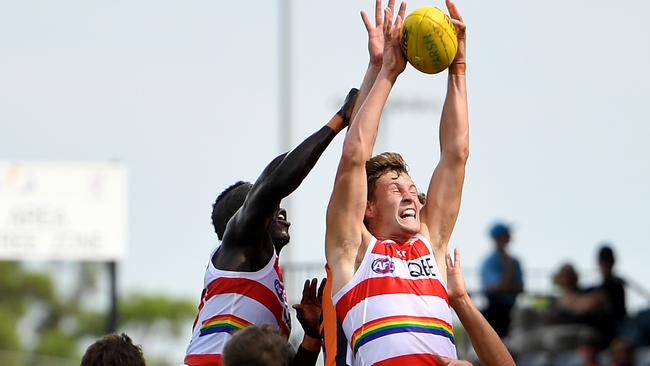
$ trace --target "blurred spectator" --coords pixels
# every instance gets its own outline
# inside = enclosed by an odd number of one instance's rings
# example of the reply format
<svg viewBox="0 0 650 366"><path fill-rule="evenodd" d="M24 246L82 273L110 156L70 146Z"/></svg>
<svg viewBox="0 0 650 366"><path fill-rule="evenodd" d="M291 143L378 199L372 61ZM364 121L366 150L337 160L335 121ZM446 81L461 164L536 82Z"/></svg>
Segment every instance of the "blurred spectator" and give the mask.
<svg viewBox="0 0 650 366"><path fill-rule="evenodd" d="M233 334L231 338L226 344L223 351L223 366L284 366L288 365L289 353L289 347L286 338L280 334L279 330L267 324L256 326L250 326L238 331Z"/></svg>
<svg viewBox="0 0 650 366"><path fill-rule="evenodd" d="M645 309L638 312L636 316L628 322L631 324L628 330L629 335L632 340L635 347L639 347L650 346L650 309Z"/></svg>
<svg viewBox="0 0 650 366"><path fill-rule="evenodd" d="M625 281L619 277L615 276L613 272L613 268L615 263L615 258L613 250L610 246L605 245L600 248L598 254L598 264L602 277L603 282L599 287L607 296L612 305L612 312L616 321L622 321L627 315L625 295Z"/></svg>
<svg viewBox="0 0 650 366"><path fill-rule="evenodd" d="M572 323L577 323L594 326L597 326L601 316L602 310L606 305L607 298L601 293L597 291L585 290L581 289L578 284L578 275L573 266L569 263L564 263L553 277L553 283L557 286L560 291L560 295L555 304L546 316L547 323L563 324Z"/></svg>
<svg viewBox="0 0 650 366"><path fill-rule="evenodd" d="M611 356L611 366L635 366L634 355L634 350L631 344L627 339L623 338L615 338L611 343L609 347L610 352Z"/></svg>
<svg viewBox="0 0 650 366"><path fill-rule="evenodd" d="M516 300L517 295L523 291L523 279L521 267L519 261L515 258L509 255L506 250L511 238L511 231L510 227L502 223L496 223L491 228L489 232L494 242L495 248L494 252L488 256L482 264L480 272L483 290L487 300L487 306L483 312L485 317L495 330L500 337L506 337L510 324L510 314Z"/></svg>
<svg viewBox="0 0 650 366"><path fill-rule="evenodd" d="M140 345L134 345L131 340L125 333L119 335L115 334L108 335L103 337L88 347L81 361L81 366L145 366L145 362Z"/></svg>
<svg viewBox="0 0 650 366"><path fill-rule="evenodd" d="M612 248L607 245L602 245L598 251L597 259L598 265L602 278L601 284L591 289L592 292L600 294L605 300L602 315L599 321L599 329L605 336L605 340L607 344L617 335L620 333L623 323L627 316L625 293L625 284L624 280L614 274L615 257Z"/></svg>
<svg viewBox="0 0 650 366"><path fill-rule="evenodd" d="M571 263L566 263L553 275L553 282L560 291L559 296L549 310L543 314L538 314L530 309L524 309L517 312L513 324L513 328L507 341L513 353L520 355L537 351L547 351L555 354L560 352L573 350L580 348L584 359L590 359L596 356L599 348L602 343L602 338L595 328L598 324L600 311L605 301L604 297L600 293L594 292L590 293L583 290L578 286L578 275Z"/></svg>

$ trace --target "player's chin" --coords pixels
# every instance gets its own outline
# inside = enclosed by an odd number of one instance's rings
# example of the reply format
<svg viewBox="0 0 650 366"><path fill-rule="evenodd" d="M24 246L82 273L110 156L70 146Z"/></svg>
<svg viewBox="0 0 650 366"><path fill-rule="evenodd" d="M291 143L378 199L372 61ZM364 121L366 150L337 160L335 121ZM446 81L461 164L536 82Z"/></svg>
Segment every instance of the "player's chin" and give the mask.
<svg viewBox="0 0 650 366"><path fill-rule="evenodd" d="M419 221L412 219L407 219L405 220L400 220L400 226L401 230L411 235L413 235L417 234L420 230L420 225Z"/></svg>
<svg viewBox="0 0 650 366"><path fill-rule="evenodd" d="M288 244L290 240L290 235L288 231L286 230L281 230L283 231L276 232L273 238L273 241L275 245L280 247L284 246Z"/></svg>

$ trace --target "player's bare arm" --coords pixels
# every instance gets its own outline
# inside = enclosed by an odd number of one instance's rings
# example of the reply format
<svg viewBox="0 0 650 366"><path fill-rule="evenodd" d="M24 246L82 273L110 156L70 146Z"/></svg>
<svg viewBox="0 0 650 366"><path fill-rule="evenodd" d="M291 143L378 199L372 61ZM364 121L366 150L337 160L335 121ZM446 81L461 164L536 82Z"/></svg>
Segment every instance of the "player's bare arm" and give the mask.
<svg viewBox="0 0 650 366"><path fill-rule="evenodd" d="M374 25L369 16L363 9L360 14L368 35L368 41L369 63L360 88L358 98L352 114L352 119L355 117L361 105L366 98L382 66L384 41L383 28L383 21L382 0L375 0ZM390 3L389 6L395 6Z"/></svg>
<svg viewBox="0 0 650 366"><path fill-rule="evenodd" d="M392 22L394 6L394 0L392 0L384 12L383 22L384 45L382 66L373 85L353 121L344 142L342 155L336 175L334 188L327 211L326 250L326 257L332 272L332 293L338 292L353 276L355 258L361 244L370 240L370 235L363 225L363 221L366 205L367 189L365 163L371 156L377 133L380 117L390 91L398 76L404 70L406 62L401 52L399 42L400 32L405 11L405 3L401 4L396 22Z"/></svg>
<svg viewBox="0 0 650 366"><path fill-rule="evenodd" d="M228 224L223 238L222 249L215 254L213 261L218 268L250 271L259 269L272 257L274 248L269 233L269 227L278 216L287 215L279 209L280 201L294 191L301 183L314 166L325 149L337 134L347 126L356 96L356 90L352 90L340 111L335 114L327 124L306 139L291 152L280 155L270 162L255 182L242 207L233 217ZM227 268L234 265L246 268Z"/></svg>
<svg viewBox="0 0 650 366"><path fill-rule="evenodd" d="M459 250L455 248L453 261L449 254L446 254L446 267L449 302L455 311L464 327L477 354L483 366L514 366L515 364L512 357L498 335L474 304L467 292L461 270L461 258Z"/></svg>
<svg viewBox="0 0 650 366"><path fill-rule="evenodd" d="M442 112L439 132L441 155L440 160L432 175L427 192L427 199L421 213L422 233L428 237L433 247L439 268L444 268L449 239L454 228L460 207L461 197L465 174L465 166L468 158L469 148L469 137L468 114L465 69L466 60L465 55L465 26L456 6L449 0L446 3L453 23L456 29L458 41L458 50L455 58L449 69L447 93Z"/></svg>

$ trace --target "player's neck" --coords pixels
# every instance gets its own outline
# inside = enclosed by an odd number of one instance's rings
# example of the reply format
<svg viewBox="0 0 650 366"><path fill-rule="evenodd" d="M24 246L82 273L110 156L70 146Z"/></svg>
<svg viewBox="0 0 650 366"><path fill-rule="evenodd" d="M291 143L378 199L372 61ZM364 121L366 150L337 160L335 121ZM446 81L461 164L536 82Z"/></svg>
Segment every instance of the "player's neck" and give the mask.
<svg viewBox="0 0 650 366"><path fill-rule="evenodd" d="M389 240L398 243L403 243L407 242L417 235L417 233L403 232L395 232L391 233L389 232L384 232L378 231L380 232L372 233L377 239L381 241L385 241Z"/></svg>

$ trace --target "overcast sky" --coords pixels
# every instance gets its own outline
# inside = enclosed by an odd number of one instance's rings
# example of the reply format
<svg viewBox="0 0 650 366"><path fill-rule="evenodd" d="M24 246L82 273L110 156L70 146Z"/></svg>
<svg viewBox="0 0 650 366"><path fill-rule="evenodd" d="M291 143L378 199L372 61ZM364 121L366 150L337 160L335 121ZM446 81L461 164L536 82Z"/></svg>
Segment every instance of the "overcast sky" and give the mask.
<svg viewBox="0 0 650 366"><path fill-rule="evenodd" d="M210 223L211 203L220 191L237 180L254 180L263 167L282 150L279 137L278 80L278 1L174 1L0 0L0 160L122 160L129 171L129 253L120 266L121 291L160 291L198 299L208 254L216 239ZM594 268L596 245L603 240L611 241L619 256L619 272L641 281L650 278L646 261L650 258L650 157L648 105L650 93L650 33L645 16L650 12L650 2L634 0L506 1L457 0L468 27L468 83L470 110L471 146L462 206L451 245L461 247L465 268L476 267L490 249L486 228L498 218L515 224L512 249L527 269L553 269L566 259L585 269ZM350 87L359 85L367 64L366 35L358 10L372 11L373 1L293 1L292 18L293 72L292 147L327 122ZM447 74L425 75L408 66L392 92L377 148L402 152L416 182L423 190L438 159L437 131ZM289 216L293 224L289 260L323 263L324 214L342 144L342 134L333 142L311 174L292 197ZM443 1L410 1L408 11L427 4L444 7ZM429 108L408 109L403 102L411 100Z"/></svg>

